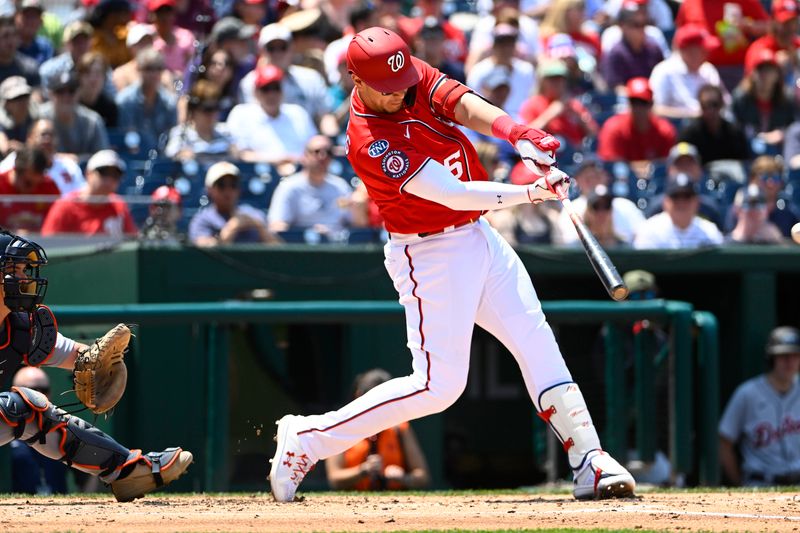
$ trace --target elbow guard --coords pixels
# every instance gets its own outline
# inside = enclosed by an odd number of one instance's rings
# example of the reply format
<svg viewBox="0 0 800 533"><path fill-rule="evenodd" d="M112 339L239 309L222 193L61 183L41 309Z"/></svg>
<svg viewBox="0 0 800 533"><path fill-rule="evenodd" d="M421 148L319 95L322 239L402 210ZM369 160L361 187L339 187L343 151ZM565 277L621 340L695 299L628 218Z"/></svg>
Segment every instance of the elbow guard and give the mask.
<svg viewBox="0 0 800 533"><path fill-rule="evenodd" d="M429 104L434 113L446 117L448 120L455 121L455 107L457 103L464 94L472 91L469 87L455 80L442 76L434 86L429 97Z"/></svg>

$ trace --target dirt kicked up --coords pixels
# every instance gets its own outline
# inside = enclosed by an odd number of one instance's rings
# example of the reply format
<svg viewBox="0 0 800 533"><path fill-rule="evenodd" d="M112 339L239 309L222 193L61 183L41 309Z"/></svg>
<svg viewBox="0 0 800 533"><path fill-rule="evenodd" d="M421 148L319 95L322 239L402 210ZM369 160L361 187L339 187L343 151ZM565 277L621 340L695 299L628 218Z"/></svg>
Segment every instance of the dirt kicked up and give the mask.
<svg viewBox="0 0 800 533"><path fill-rule="evenodd" d="M438 493L427 495L354 495L310 494L302 501L289 504L275 504L268 494L163 496L156 494L130 504L118 504L110 497L0 497L0 529L4 532L31 531L134 532L331 531L492 530L561 528L692 531L800 531L800 492L685 492L647 493L629 500L577 502L567 495L540 495L516 493L449 495Z"/></svg>

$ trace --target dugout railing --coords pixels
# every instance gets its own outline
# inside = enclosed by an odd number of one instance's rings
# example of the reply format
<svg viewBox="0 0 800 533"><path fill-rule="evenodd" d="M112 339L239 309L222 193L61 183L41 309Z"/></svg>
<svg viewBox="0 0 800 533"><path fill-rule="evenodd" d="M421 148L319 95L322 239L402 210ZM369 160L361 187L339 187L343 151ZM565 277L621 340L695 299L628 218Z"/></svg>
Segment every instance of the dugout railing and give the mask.
<svg viewBox="0 0 800 533"><path fill-rule="evenodd" d="M695 311L690 303L665 300L622 302L575 300L571 301L545 301L542 305L550 323L557 327L562 324L605 323L607 332L605 339L606 420L616 420L603 434L605 449L622 458L627 450L628 415L632 404L636 414L636 446L642 459L652 458L655 448L654 435L658 422L653 414L654 397L653 378L657 361L646 341L634 343L635 374L633 395L629 394L623 361L626 355L620 340L620 325L647 319L665 327L669 337L667 350L670 356L670 457L675 474L686 476L694 471L700 484L713 486L719 482L716 432L719 387L717 321L711 313ZM230 447L227 432L218 430L228 425L229 371L228 362L230 326L243 323L282 324L346 324L400 322L403 316L403 308L395 301L326 301L232 302L54 306L54 311L61 326L126 322L144 326L191 325L202 328L204 381L191 386L201 388L196 397L204 399L206 427L202 429L203 447L198 466L202 480L193 487L208 491L229 490L227 457ZM0 492L8 492L10 486L8 446L0 448ZM534 434L541 435L545 425L538 423ZM442 465L431 464L434 470ZM699 454L695 463L695 448Z"/></svg>

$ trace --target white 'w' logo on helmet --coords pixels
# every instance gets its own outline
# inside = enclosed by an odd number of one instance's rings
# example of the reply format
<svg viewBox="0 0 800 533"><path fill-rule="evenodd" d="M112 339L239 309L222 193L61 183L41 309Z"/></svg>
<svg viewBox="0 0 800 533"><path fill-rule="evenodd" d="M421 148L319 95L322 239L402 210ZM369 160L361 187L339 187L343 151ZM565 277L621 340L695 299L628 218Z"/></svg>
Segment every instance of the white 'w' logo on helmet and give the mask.
<svg viewBox="0 0 800 533"><path fill-rule="evenodd" d="M404 55L403 55L402 51L398 51L387 59L387 63L388 63L392 71L396 73L402 69L404 65L405 61Z"/></svg>

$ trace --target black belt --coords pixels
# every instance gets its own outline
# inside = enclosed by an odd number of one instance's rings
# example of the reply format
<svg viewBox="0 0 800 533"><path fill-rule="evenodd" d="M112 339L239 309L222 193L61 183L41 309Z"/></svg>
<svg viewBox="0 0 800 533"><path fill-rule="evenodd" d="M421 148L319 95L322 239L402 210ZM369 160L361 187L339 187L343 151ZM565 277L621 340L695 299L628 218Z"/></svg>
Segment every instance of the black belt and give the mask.
<svg viewBox="0 0 800 533"><path fill-rule="evenodd" d="M427 232L418 233L418 236L423 238L444 233L446 231L451 231L469 224L476 222L477 218L476 220L471 218L466 221L442 228L438 230Z"/></svg>

